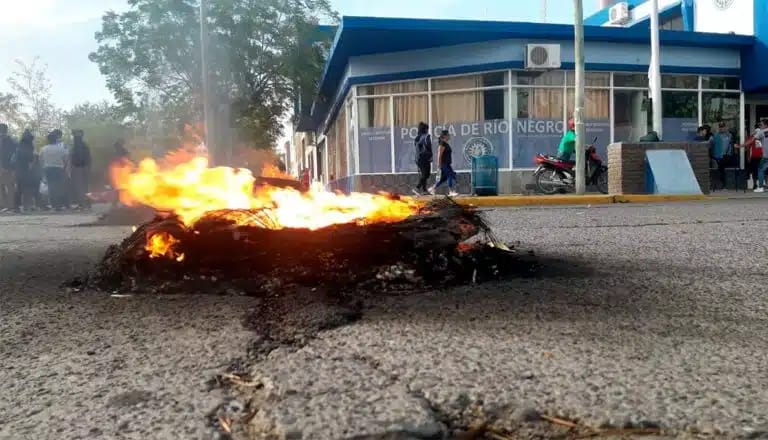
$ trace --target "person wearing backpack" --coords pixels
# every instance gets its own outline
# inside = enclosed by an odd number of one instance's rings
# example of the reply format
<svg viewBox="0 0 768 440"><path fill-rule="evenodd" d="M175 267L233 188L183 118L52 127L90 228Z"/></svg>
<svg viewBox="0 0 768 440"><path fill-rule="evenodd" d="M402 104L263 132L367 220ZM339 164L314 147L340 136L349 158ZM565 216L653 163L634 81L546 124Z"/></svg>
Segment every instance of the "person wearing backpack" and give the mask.
<svg viewBox="0 0 768 440"><path fill-rule="evenodd" d="M416 152L415 159L419 172L419 180L414 193L417 195L422 195L428 192L427 183L431 173L431 164L433 159L432 144L428 123L420 122L418 126L418 130L417 135L414 141Z"/></svg>
<svg viewBox="0 0 768 440"><path fill-rule="evenodd" d="M73 142L73 146L70 153L70 175L74 200L80 210L90 209L90 201L86 195L89 188L89 179L91 168L91 154L90 149L84 140L84 132L80 129L72 129Z"/></svg>

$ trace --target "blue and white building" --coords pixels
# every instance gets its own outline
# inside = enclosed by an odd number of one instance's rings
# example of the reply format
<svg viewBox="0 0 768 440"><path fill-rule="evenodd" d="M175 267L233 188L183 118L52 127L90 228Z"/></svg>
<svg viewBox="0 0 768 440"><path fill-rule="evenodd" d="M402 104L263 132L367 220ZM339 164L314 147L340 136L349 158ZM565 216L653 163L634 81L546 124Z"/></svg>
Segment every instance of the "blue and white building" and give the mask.
<svg viewBox="0 0 768 440"><path fill-rule="evenodd" d="M501 192L519 192L527 182L536 152L554 152L572 110L574 91L573 25L516 22L344 17L338 28L310 115L303 117L297 131L315 133L296 146L299 161L313 171L314 179L343 190L364 191L386 190L409 191L416 179L413 140L418 122L427 122L435 133L446 128L453 135L454 165L458 172L469 171L471 155L493 154L499 158ZM738 136L744 137L745 127L768 114L768 77L763 68L768 55L768 0L659 0L662 27L660 31L664 141L692 140L697 126L725 121ZM625 2L601 2L605 7L585 20L586 104L587 136L596 137L603 150L611 142L636 141L648 132L652 121L647 76L650 59L649 5L644 1L632 0Z"/></svg>

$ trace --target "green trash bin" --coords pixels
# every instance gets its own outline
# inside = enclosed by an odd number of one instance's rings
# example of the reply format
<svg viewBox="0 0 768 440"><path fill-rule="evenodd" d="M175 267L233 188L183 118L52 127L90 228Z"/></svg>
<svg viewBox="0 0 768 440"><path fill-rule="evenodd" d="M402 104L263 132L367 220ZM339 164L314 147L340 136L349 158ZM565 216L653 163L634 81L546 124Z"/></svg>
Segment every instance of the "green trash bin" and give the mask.
<svg viewBox="0 0 768 440"><path fill-rule="evenodd" d="M491 155L486 156L472 157L471 182L471 186L472 194L479 196L493 196L498 195L498 157Z"/></svg>

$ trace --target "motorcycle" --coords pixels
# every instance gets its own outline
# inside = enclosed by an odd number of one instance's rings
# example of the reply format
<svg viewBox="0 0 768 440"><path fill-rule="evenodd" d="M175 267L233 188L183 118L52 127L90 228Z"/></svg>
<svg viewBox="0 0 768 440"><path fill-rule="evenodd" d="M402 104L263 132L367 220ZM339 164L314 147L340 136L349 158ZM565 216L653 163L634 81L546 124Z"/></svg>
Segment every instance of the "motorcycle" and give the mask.
<svg viewBox="0 0 768 440"><path fill-rule="evenodd" d="M569 161L563 161L552 155L545 155L540 153L535 156L535 161L538 166L534 174L534 179L537 190L542 193L547 194L563 193L575 190L575 162ZM586 184L595 186L600 193L608 194L608 169L600 156L596 153L595 144L598 138L594 138L593 143L585 146L586 166Z"/></svg>

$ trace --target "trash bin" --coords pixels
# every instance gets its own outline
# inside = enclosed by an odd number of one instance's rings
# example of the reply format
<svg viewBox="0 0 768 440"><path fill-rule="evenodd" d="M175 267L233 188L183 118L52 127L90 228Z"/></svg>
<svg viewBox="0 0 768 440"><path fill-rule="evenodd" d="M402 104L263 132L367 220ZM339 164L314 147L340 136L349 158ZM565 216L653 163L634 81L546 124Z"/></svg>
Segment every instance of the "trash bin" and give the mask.
<svg viewBox="0 0 768 440"><path fill-rule="evenodd" d="M472 194L479 196L493 196L498 195L498 157L489 155L487 156L472 157L471 182L471 186Z"/></svg>

